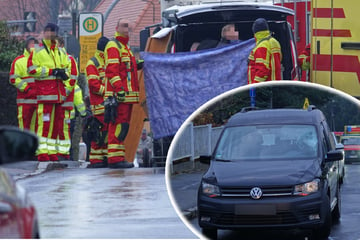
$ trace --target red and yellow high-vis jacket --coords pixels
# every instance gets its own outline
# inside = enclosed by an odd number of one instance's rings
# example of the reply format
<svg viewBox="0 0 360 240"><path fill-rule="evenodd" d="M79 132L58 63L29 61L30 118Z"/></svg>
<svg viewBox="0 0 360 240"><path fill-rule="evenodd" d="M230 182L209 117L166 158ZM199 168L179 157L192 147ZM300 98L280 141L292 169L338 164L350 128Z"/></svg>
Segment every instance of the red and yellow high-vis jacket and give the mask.
<svg viewBox="0 0 360 240"><path fill-rule="evenodd" d="M61 103L65 100L66 96L66 92L65 87L63 80L59 79L52 75L52 71L56 68L60 68L65 69L67 75L70 76L69 74L71 65L67 54L63 51L59 49L56 41L47 40L43 39L41 43L36 47L34 51L30 54L27 65L29 75L34 77L37 88L37 97L38 103ZM71 81L69 79L65 81Z"/></svg>
<svg viewBox="0 0 360 240"><path fill-rule="evenodd" d="M266 81L277 80L281 80L282 78L281 62L282 58L281 47L279 43L275 38L271 37L269 30L266 30L255 33L256 44L255 48L251 52L249 57L248 76L248 84Z"/></svg>
<svg viewBox="0 0 360 240"><path fill-rule="evenodd" d="M74 94L75 84L77 83L78 79L78 67L76 61L72 55L68 54L69 59L71 63L70 80L64 82L65 86L66 94L66 98L63 104L62 105L63 108L70 111L73 110L74 106ZM65 53L66 51L66 50L62 48Z"/></svg>
<svg viewBox="0 0 360 240"><path fill-rule="evenodd" d="M89 88L90 102L91 106L91 110L94 115L99 115L104 114L104 104L103 106L105 91L105 69L104 54L101 50L97 50L94 56L87 63L85 71L88 83Z"/></svg>
<svg viewBox="0 0 360 240"><path fill-rule="evenodd" d="M105 64L106 68L105 73L107 80L105 92L105 98L114 94L121 91L125 91L125 103L139 103L139 84L138 80L136 60L130 48L127 44L130 38L119 35L116 31L115 35L115 39L110 40L107 44L104 52L105 58Z"/></svg>
<svg viewBox="0 0 360 240"><path fill-rule="evenodd" d="M10 73L10 77L9 82L17 88L17 105L28 104L37 104L37 99L36 94L31 94L29 91L30 87L32 91L36 91L35 81L33 77L28 75L27 68L27 64L30 53L25 49L23 54L14 59L11 66Z"/></svg>
<svg viewBox="0 0 360 240"><path fill-rule="evenodd" d="M301 53L298 58L298 63L302 70L309 70L310 68L310 42Z"/></svg>

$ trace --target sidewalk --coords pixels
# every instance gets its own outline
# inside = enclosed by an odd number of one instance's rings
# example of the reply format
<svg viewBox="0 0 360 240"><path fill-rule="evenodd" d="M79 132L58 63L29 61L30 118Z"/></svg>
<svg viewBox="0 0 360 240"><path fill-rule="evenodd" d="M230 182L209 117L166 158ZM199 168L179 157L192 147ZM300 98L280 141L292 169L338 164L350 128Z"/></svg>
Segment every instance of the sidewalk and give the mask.
<svg viewBox="0 0 360 240"><path fill-rule="evenodd" d="M197 169L189 172L183 172L170 176L171 191L171 195L186 218L191 219L197 217L197 193L201 178L204 172L204 170ZM31 161L23 161L21 162L5 164L1 166L3 168L16 180L37 175L51 170L71 168L85 168L90 162L80 161L60 161L59 163ZM155 168L137 168L144 172L149 172L149 174L155 173L164 173L165 177L165 167L157 167Z"/></svg>

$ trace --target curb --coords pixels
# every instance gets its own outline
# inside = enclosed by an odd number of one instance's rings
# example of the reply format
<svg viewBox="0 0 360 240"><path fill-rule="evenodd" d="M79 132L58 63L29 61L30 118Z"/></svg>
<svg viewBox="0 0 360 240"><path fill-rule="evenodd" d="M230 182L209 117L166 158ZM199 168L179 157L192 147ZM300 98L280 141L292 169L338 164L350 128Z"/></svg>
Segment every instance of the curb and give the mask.
<svg viewBox="0 0 360 240"><path fill-rule="evenodd" d="M84 161L82 160L78 161L74 161L68 160L70 161L50 162L37 162L36 165L35 170L31 172L21 173L16 174L13 176L14 180L18 180L33 176L38 175L45 172L55 170L59 170L69 168L87 168L89 162ZM144 173L153 174L161 174L165 173L165 168L163 167L158 167L154 168L132 168L135 169L141 169ZM115 170L117 169L112 169Z"/></svg>

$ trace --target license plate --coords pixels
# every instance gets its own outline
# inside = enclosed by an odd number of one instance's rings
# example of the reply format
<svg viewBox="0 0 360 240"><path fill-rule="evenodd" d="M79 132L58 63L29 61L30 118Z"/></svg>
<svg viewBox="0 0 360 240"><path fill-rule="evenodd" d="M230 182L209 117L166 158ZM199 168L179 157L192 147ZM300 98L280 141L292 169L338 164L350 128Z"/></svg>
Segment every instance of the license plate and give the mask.
<svg viewBox="0 0 360 240"><path fill-rule="evenodd" d="M276 207L273 205L262 205L250 204L252 205L247 204L245 205L236 205L235 208L235 214L238 215L276 215Z"/></svg>

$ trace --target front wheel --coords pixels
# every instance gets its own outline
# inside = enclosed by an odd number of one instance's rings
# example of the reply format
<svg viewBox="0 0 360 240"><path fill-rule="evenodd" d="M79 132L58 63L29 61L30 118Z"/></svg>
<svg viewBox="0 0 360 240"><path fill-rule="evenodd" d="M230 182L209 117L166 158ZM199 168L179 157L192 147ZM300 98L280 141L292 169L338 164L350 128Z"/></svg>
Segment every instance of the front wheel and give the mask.
<svg viewBox="0 0 360 240"><path fill-rule="evenodd" d="M329 197L327 195L326 200L324 203L326 207L326 211L324 211L325 216L324 217L324 224L319 228L313 230L312 239L315 240L323 240L328 239L329 235L330 235L332 224L332 215L331 210Z"/></svg>
<svg viewBox="0 0 360 240"><path fill-rule="evenodd" d="M215 228L202 228L202 234L209 239L214 240L218 239L217 238L217 229Z"/></svg>
<svg viewBox="0 0 360 240"><path fill-rule="evenodd" d="M341 212L341 196L339 187L338 185L337 191L336 198L337 196L337 201L336 205L333 210L332 215L332 222L334 223L338 223L340 222Z"/></svg>

